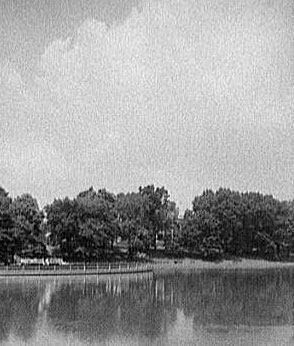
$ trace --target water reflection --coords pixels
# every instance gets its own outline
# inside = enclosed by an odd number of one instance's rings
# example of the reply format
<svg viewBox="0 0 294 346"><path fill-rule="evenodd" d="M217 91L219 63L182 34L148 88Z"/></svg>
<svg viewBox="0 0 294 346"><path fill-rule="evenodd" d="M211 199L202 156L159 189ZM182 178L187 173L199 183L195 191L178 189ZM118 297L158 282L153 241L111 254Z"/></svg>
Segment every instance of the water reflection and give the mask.
<svg viewBox="0 0 294 346"><path fill-rule="evenodd" d="M249 272L220 272L212 271L199 273L193 272L156 275L151 274L132 276L94 277L66 279L9 279L0 281L0 343L12 336L24 342L33 344L38 331L45 332L53 338L54 334L64 338L70 335L79 340L88 344L105 344L109 340L126 338L130 340L144 340L153 343L159 343L166 339L166 345L173 342L174 330L181 330L191 321L191 331L195 336L201 328L218 336L225 331L233 331L235 326L260 327L265 328L271 326L292 326L294 322L294 299L293 292L294 284L293 269ZM185 341L188 332L184 335L180 335L181 341Z"/></svg>
<svg viewBox="0 0 294 346"><path fill-rule="evenodd" d="M0 299L1 303L0 312L0 341L7 339L10 334L14 334L25 341L29 339L34 335L38 314L38 308L44 289L35 283L16 282L6 281L1 281L0 288Z"/></svg>
<svg viewBox="0 0 294 346"><path fill-rule="evenodd" d="M275 326L293 324L294 320L294 297L293 295L294 283L293 271L289 270L269 270L271 271L239 272L225 272L220 275L218 272L202 273L198 275L192 274L179 274L179 279L173 278L174 289L177 293L177 306L184 311L186 316L192 316L195 325L240 326L238 325L255 326Z"/></svg>
<svg viewBox="0 0 294 346"><path fill-rule="evenodd" d="M52 296L51 303L48 309L48 323L52 324L59 331L76 333L81 338L93 341L97 339L101 340L110 338L116 334L121 334L127 337L132 336L140 336L147 337L151 339L161 334L166 332L166 326L176 320L176 309L170 304L164 304L164 300L161 301L156 295L158 283L151 274L140 278L140 280L115 278L98 282L93 281L77 282L74 284L66 283L59 288Z"/></svg>

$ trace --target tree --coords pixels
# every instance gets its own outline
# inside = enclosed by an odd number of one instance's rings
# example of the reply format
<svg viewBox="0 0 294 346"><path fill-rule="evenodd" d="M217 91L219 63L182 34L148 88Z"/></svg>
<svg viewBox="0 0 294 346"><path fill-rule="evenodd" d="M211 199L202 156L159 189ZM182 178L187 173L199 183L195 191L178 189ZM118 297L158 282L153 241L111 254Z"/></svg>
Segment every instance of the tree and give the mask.
<svg viewBox="0 0 294 346"><path fill-rule="evenodd" d="M213 244L223 252L231 256L256 256L270 258L276 260L289 255L293 244L293 229L289 215L291 209L289 203L279 201L271 196L253 192L240 193L229 189L221 188L215 192L211 190L205 190L200 196L196 196L193 202L193 209L185 214L182 238L182 243L188 248L211 248Z"/></svg>
<svg viewBox="0 0 294 346"><path fill-rule="evenodd" d="M108 192L104 189L99 190L96 193L93 188L91 188L79 194L76 199L78 211L79 231L79 249L83 255L83 257L89 259L98 256L97 250L99 249L103 252L107 249L113 250L113 245L118 233L118 227L117 212L115 208L116 200L116 196L113 194Z"/></svg>
<svg viewBox="0 0 294 346"><path fill-rule="evenodd" d="M114 241L118 231L117 216L115 208L116 197L105 190L100 190L97 192L91 188L80 193L75 199L71 200L68 197L63 200L55 200L52 204L45 207L47 215L47 226L51 234L50 239L51 243L59 253L69 260L92 260L105 255L106 250L112 250Z"/></svg>
<svg viewBox="0 0 294 346"><path fill-rule="evenodd" d="M200 208L195 208L195 211L186 211L184 217L181 239L181 243L184 248L188 249L188 251L194 254L200 255L205 258L214 258L222 256L223 252L224 252L222 242L220 231L219 222L214 216L214 215L208 212L207 208L202 209Z"/></svg>
<svg viewBox="0 0 294 346"><path fill-rule="evenodd" d="M144 200L143 196L139 193L128 193L126 194L120 193L117 198L116 209L117 209L120 226L120 235L122 239L128 241L128 249L129 257L132 258L137 251L143 251L147 252L149 250L150 242L150 237L148 231L144 226Z"/></svg>
<svg viewBox="0 0 294 346"><path fill-rule="evenodd" d="M169 195L167 190L163 187L159 188L155 188L154 185L149 185L145 187L139 187L139 193L143 198L143 223L144 227L149 233L152 239L152 245L156 251L156 242L159 232L163 232L168 202Z"/></svg>
<svg viewBox="0 0 294 346"><path fill-rule="evenodd" d="M27 194L23 194L23 195L14 199L10 206L11 214L13 218L14 229L15 249L15 253L20 256L31 257L43 257L45 254L45 245L42 241L41 226L44 216L43 212L40 210L36 199L34 199L31 195Z"/></svg>
<svg viewBox="0 0 294 346"><path fill-rule="evenodd" d="M54 253L60 255L67 260L73 260L76 256L75 252L78 246L78 226L77 207L77 203L73 201L67 197L63 199L55 199L52 204L46 206L45 209L47 217L47 228L49 232L49 236L50 244L54 249Z"/></svg>
<svg viewBox="0 0 294 346"><path fill-rule="evenodd" d="M12 200L7 192L0 186L0 261L6 263L12 260L13 253L14 249L13 228L13 219L11 213L10 207L12 202Z"/></svg>

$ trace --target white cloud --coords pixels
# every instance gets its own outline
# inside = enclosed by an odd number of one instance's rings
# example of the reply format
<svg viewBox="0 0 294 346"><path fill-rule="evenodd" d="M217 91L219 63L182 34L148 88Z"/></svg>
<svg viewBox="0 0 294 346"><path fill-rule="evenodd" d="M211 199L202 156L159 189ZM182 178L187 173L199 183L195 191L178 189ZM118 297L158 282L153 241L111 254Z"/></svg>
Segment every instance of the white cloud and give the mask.
<svg viewBox="0 0 294 346"><path fill-rule="evenodd" d="M124 24L108 29L102 24L94 20L87 21L79 28L73 37L64 41L55 41L46 50L41 60L42 82L62 103L66 102L77 107L87 108L89 113L97 111L102 115L128 116L133 112L138 116L145 113L153 121L165 113L164 122L173 120L174 111L189 113L189 121L193 119L198 106L205 107L206 117L211 121L216 121L212 114L216 108L222 107L220 118L231 121L236 118L225 108L231 108L237 115L239 109L247 112L244 121L259 122L256 115L262 115L265 121L275 121L278 116L270 111L280 98L279 91L282 84L286 94L290 84L285 80L293 68L290 61L280 52L289 49L288 28L278 16L273 16L271 9L264 8L260 5L250 12L245 5L241 16L233 7L227 16L216 11L225 10L220 5L209 11L204 4L187 7L187 1L180 5L174 1L152 3L141 12L134 11ZM265 10L272 20L266 23ZM216 13L221 15L219 19L215 18ZM198 14L194 19L196 8ZM202 102L206 99L206 107Z"/></svg>
<svg viewBox="0 0 294 346"><path fill-rule="evenodd" d="M35 139L41 137L43 143L49 143L50 149L41 149L56 163L63 160L70 184L62 183L61 191L74 191L95 184L117 190L140 184L149 177L152 181L158 175L169 184L173 194L181 199L206 187L228 184L241 189L265 189L286 196L291 179L283 175L283 161L288 163L288 153L291 149L289 132L293 123L293 55L291 48L293 44L293 27L290 23L290 1L281 6L251 0L230 5L225 1L195 2L191 0L179 1L159 1L149 1L140 12L134 11L123 24L107 28L104 24L90 19L85 22L66 40L56 39L45 50L36 69L34 83L23 86L20 76L12 75L10 84L15 93L10 93L6 99L16 100L10 95L21 95L18 109L12 101L3 108L10 117L17 113L13 122L6 117L7 124L14 124L5 132L10 133L20 118L27 134ZM51 169L40 158L40 154L37 160L46 172ZM280 156L276 151L280 146L286 149ZM276 185L279 179L284 181L282 190ZM24 137L20 130L14 131L16 140L17 136ZM259 173L252 179L252 171ZM269 139L268 133L277 133ZM289 173L293 167L289 164Z"/></svg>

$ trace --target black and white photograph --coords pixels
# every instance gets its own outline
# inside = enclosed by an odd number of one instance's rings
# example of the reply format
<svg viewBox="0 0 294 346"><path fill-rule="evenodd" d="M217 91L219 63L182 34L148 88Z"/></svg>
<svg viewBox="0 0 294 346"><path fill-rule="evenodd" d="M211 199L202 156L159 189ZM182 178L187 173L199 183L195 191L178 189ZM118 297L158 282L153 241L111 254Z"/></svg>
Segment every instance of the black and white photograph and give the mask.
<svg viewBox="0 0 294 346"><path fill-rule="evenodd" d="M0 346L294 346L294 0L0 0Z"/></svg>

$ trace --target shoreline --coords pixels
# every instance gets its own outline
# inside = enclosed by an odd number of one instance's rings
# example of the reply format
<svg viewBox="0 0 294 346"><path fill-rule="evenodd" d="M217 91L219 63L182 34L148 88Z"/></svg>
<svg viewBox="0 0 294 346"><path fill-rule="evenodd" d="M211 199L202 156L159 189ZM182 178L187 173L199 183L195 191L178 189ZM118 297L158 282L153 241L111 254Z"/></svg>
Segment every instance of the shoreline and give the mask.
<svg viewBox="0 0 294 346"><path fill-rule="evenodd" d="M156 274L180 271L194 271L198 272L209 271L241 271L239 272L262 270L277 269L294 268L294 262L274 262L261 259L250 259L228 260L224 260L217 262L204 261L200 259L191 259L187 258L183 259L170 259L154 258L148 263L125 267L95 268L62 268L48 269L38 268L21 270L23 269L10 270L0 269L0 277L57 277L66 276L70 277L79 276L95 276L129 274L135 274L151 272Z"/></svg>
<svg viewBox="0 0 294 346"><path fill-rule="evenodd" d="M110 275L133 274L147 273L153 271L153 266L144 264L146 265L127 266L123 267L119 266L118 267L100 268L99 267L95 268L88 267L80 268L67 268L63 267L47 268L46 269L41 267L33 268L12 268L0 269L0 277L44 277L77 276L93 276Z"/></svg>
<svg viewBox="0 0 294 346"><path fill-rule="evenodd" d="M209 270L236 270L240 271L247 270L258 270L273 269L294 268L294 262L273 262L260 259L241 259L237 261L235 260L225 260L218 262L213 262L205 261L198 259L184 259L176 260L178 259L169 260L165 259L165 260L153 258L153 267L156 272L166 271L173 270L194 270L198 271Z"/></svg>

